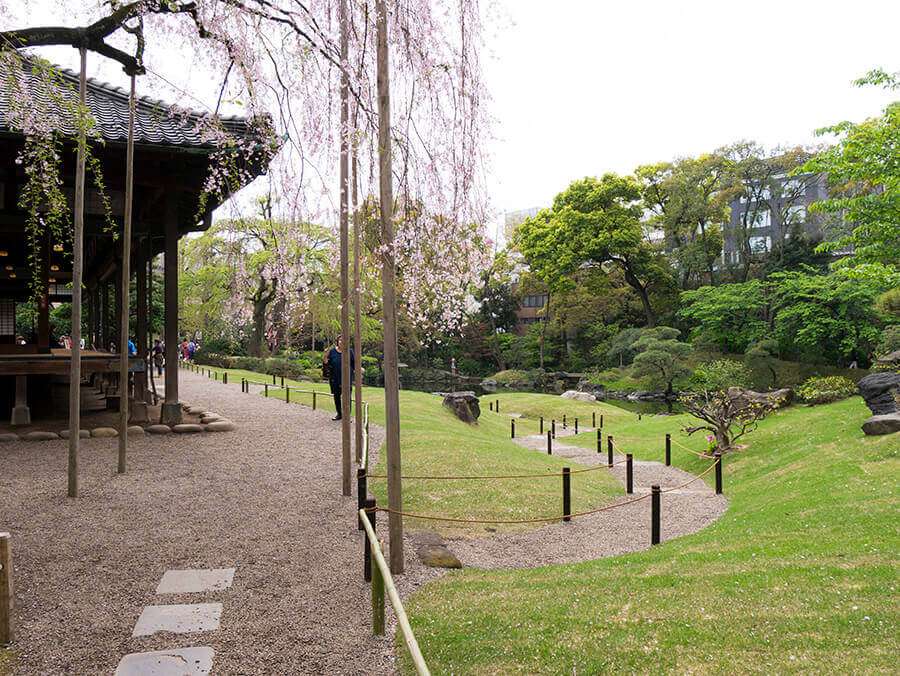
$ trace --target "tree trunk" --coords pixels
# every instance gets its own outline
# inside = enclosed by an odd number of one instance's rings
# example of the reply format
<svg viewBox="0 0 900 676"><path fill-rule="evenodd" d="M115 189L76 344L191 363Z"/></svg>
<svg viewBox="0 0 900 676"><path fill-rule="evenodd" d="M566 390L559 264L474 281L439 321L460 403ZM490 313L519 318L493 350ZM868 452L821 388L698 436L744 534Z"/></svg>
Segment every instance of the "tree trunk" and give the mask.
<svg viewBox="0 0 900 676"><path fill-rule="evenodd" d="M624 269L626 282L635 289L641 301L645 314L647 322L647 328L655 328L655 316L653 312L645 286L641 284L637 277L633 273L626 262Z"/></svg>

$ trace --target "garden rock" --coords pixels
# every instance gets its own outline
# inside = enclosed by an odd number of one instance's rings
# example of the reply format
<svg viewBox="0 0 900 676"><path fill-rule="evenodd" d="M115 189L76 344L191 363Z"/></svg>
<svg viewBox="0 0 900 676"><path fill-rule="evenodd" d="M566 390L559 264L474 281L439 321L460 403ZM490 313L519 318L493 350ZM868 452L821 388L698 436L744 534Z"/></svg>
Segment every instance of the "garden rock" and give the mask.
<svg viewBox="0 0 900 676"><path fill-rule="evenodd" d="M145 435L144 428L138 425L132 425L127 428L127 434L130 436L141 436Z"/></svg>
<svg viewBox="0 0 900 676"><path fill-rule="evenodd" d="M171 428L167 425L161 424L154 424L156 425L151 425L144 429L146 433L155 434L167 434L171 432Z"/></svg>
<svg viewBox="0 0 900 676"><path fill-rule="evenodd" d="M442 405L450 409L456 417L470 425L475 425L480 414L480 407L478 399L473 391L465 391L447 394L443 400Z"/></svg>
<svg viewBox="0 0 900 676"><path fill-rule="evenodd" d="M895 413L884 415L876 415L869 418L862 424L862 429L866 435L881 435L894 433L900 431L900 413Z"/></svg>
<svg viewBox="0 0 900 676"><path fill-rule="evenodd" d="M58 433L61 438L66 439L70 438L70 429L64 429ZM89 430L83 429L79 431L79 438L90 438L91 434Z"/></svg>
<svg viewBox="0 0 900 676"><path fill-rule="evenodd" d="M210 432L221 432L232 431L237 428L234 423L230 421L222 419L222 420L213 421L207 425L205 429Z"/></svg>
<svg viewBox="0 0 900 676"><path fill-rule="evenodd" d="M204 431L204 427L199 424L193 424L185 423L183 424L177 424L172 427L172 431L176 433L181 434L201 433Z"/></svg>
<svg viewBox="0 0 900 676"><path fill-rule="evenodd" d="M738 402L742 405L747 405L751 403L770 407L774 409L783 408L787 406L792 402L794 395L793 389L787 388L783 388L778 390L762 393L737 387L728 388L728 396L730 400Z"/></svg>
<svg viewBox="0 0 900 676"><path fill-rule="evenodd" d="M109 438L118 436L118 432L116 429L108 427L99 427L101 428L96 428L91 432L91 436L97 438Z"/></svg>
<svg viewBox="0 0 900 676"><path fill-rule="evenodd" d="M0 435L0 442L19 441L20 437L14 433L4 433Z"/></svg>
<svg viewBox="0 0 900 676"><path fill-rule="evenodd" d="M889 365L894 364L900 364L900 349L890 353L876 359L876 362Z"/></svg>
<svg viewBox="0 0 900 676"><path fill-rule="evenodd" d="M55 440L61 438L56 433L45 431L33 431L22 435L22 440L29 441L40 441Z"/></svg>
<svg viewBox="0 0 900 676"><path fill-rule="evenodd" d="M857 384L858 391L864 400L866 405L876 417L893 414L900 413L900 373L882 372L868 375L860 380Z"/></svg>
<svg viewBox="0 0 900 676"><path fill-rule="evenodd" d="M560 395L563 398L583 402L596 402L597 398L596 396L587 392L581 392L574 390L569 390Z"/></svg>
<svg viewBox="0 0 900 676"><path fill-rule="evenodd" d="M462 565L458 558L448 549L442 545L427 544L422 546L418 551L419 557L423 564L430 567L449 568L462 568Z"/></svg>

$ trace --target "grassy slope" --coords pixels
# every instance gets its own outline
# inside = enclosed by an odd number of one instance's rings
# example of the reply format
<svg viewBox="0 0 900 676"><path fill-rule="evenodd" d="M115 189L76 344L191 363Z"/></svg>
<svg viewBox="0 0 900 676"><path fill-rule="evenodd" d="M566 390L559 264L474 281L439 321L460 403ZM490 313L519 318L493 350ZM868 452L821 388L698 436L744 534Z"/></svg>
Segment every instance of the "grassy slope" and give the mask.
<svg viewBox="0 0 900 676"><path fill-rule="evenodd" d="M726 515L704 531L640 553L599 561L527 571L458 571L426 586L412 597L407 608L424 655L434 673L570 673L678 671L708 673L802 671L856 673L892 672L897 665L897 493L899 437L863 438L858 425L869 413L856 398L815 409L795 407L772 416L748 440L749 448L726 457L724 489L731 505ZM632 414L606 424L617 437L655 437L676 427L677 418L636 419ZM661 442L630 442L622 446L642 459L661 459ZM709 463L675 449L672 462L697 473ZM513 398L537 395L502 395L500 405L514 411Z"/></svg>
<svg viewBox="0 0 900 676"><path fill-rule="evenodd" d="M469 427L441 406L441 398L426 393L400 391L401 443L404 475L471 475L532 474L556 472L572 462L521 447L509 439L511 417L492 413L484 400L478 426ZM558 476L540 479L491 481L469 480L442 481L406 480L403 486L404 512L460 518L503 519L513 520L561 514L561 481ZM573 512L606 504L621 493L621 485L603 471L580 474L572 499ZM487 529L505 531L536 527L532 525L457 524L408 518L404 523L407 529L427 528L449 534L484 535ZM383 389L366 387L363 396L370 404L370 419L376 423L384 423ZM388 504L385 479L371 479L370 488L380 504ZM265 382L265 376L229 369L229 387L239 387L241 376ZM285 380L286 384L327 393L328 385ZM317 398L317 405L326 410L335 410L329 393ZM501 407L513 396L535 397L556 404L556 398L539 395L503 395ZM311 403L311 396L292 392L291 402ZM385 474L384 453L372 473ZM616 415L614 407L592 405L595 409ZM284 391L272 389L270 396L284 399ZM530 426L537 432L537 421L519 424L520 429Z"/></svg>

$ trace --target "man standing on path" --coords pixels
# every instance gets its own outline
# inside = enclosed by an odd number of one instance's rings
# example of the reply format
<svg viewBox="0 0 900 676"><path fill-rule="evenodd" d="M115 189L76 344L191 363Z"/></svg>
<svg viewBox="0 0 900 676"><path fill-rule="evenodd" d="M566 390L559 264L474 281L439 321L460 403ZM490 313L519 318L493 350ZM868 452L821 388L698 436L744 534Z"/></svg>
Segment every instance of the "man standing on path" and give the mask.
<svg viewBox="0 0 900 676"><path fill-rule="evenodd" d="M342 409L341 396L342 392L341 381L341 374L343 350L342 336L338 335L336 345L329 350L325 355L324 361L330 368L329 382L331 391L334 399L336 410L336 416L332 419L336 421L342 419ZM355 367L355 356L352 347L349 352L350 356L350 369L352 374ZM351 377L350 387L352 393L352 379Z"/></svg>

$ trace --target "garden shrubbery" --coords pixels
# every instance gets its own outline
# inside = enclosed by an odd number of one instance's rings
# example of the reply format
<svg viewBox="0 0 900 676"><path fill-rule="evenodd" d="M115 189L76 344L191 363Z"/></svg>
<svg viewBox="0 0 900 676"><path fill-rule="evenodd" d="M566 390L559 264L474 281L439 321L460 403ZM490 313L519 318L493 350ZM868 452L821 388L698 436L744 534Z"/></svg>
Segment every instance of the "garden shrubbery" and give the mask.
<svg viewBox="0 0 900 676"><path fill-rule="evenodd" d="M800 398L811 405L828 403L849 397L857 393L857 388L853 381L840 376L823 377L815 376L808 379L797 388L796 392Z"/></svg>

